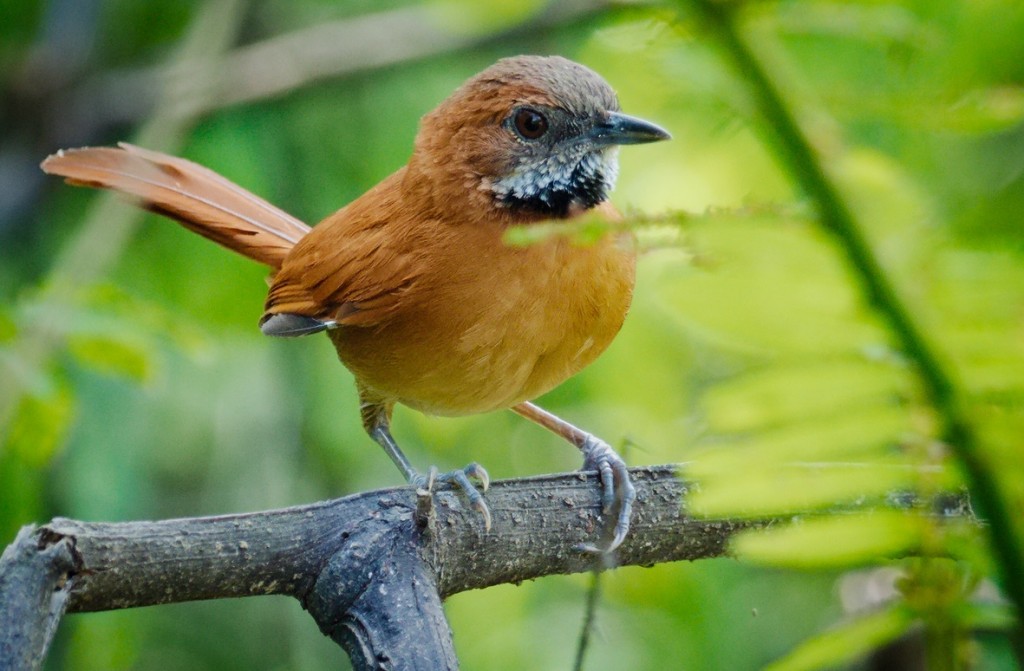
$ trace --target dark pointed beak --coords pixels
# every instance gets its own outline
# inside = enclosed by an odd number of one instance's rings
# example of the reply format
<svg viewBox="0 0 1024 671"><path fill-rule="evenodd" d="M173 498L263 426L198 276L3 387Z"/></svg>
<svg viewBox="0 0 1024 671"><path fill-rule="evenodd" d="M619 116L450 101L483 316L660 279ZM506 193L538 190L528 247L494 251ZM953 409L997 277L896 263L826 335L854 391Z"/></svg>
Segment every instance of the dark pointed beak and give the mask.
<svg viewBox="0 0 1024 671"><path fill-rule="evenodd" d="M671 139L671 135L659 126L645 120L618 112L607 112L602 120L597 122L588 134L591 140L598 145L623 145L647 143Z"/></svg>

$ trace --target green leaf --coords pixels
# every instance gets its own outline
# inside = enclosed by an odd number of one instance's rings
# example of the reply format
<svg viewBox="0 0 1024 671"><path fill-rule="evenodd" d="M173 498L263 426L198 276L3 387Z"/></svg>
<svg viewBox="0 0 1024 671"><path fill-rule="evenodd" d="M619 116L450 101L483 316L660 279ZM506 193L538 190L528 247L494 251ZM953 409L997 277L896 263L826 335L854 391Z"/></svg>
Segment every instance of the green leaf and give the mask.
<svg viewBox="0 0 1024 671"><path fill-rule="evenodd" d="M741 480L763 468L779 468L797 462L863 461L892 456L895 446L909 429L909 419L904 409L880 406L801 422L783 425L695 450L686 469L687 475L699 480L728 477Z"/></svg>
<svg viewBox="0 0 1024 671"><path fill-rule="evenodd" d="M783 226L777 222L750 218L731 221L693 220L692 231L696 246L706 251L708 272L665 274L651 291L663 306L667 317L677 322L697 342L758 357L792 361L828 357L848 357L862 352L868 347L885 343L887 339L850 285L848 273L835 257L835 251L821 234L798 222Z"/></svg>
<svg viewBox="0 0 1024 671"><path fill-rule="evenodd" d="M968 628L975 630L987 630L1008 631L1018 623L1011 607L1005 603L986 602L988 603L971 603L964 605L961 611L957 613L959 621Z"/></svg>
<svg viewBox="0 0 1024 671"><path fill-rule="evenodd" d="M703 397L703 404L710 430L721 433L748 431L824 416L830 420L838 414L845 414L869 406L894 407L898 400L907 396L909 384L905 369L885 362L872 361L863 356L850 356L836 359L785 361L736 376L711 388Z"/></svg>
<svg viewBox="0 0 1024 671"><path fill-rule="evenodd" d="M152 347L138 339L125 336L119 338L96 335L74 335L68 339L68 350L80 364L97 372L120 377L124 377L136 382L144 382L153 378L155 368L154 364L155 356Z"/></svg>
<svg viewBox="0 0 1024 671"><path fill-rule="evenodd" d="M117 285L101 283L83 289L76 298L86 308L81 316L85 318L86 327L81 332L91 333L98 332L106 334L113 331L122 332L134 329L142 338L166 340L187 354L195 356L206 352L209 348L208 338L202 329L186 315L163 306L153 301L143 299L133 295Z"/></svg>
<svg viewBox="0 0 1024 671"><path fill-rule="evenodd" d="M932 110L933 122L938 128L966 133L987 133L1003 131L1014 128L1024 119L1024 89L1017 86L1003 86L993 88L971 91L951 105L943 105L938 111Z"/></svg>
<svg viewBox="0 0 1024 671"><path fill-rule="evenodd" d="M576 245L585 246L594 244L610 231L624 228L620 223L611 221L607 217L597 214L589 214L565 221L555 220L510 227L504 235L504 242L511 246L528 246L555 237L564 237Z"/></svg>
<svg viewBox="0 0 1024 671"><path fill-rule="evenodd" d="M731 550L742 559L769 565L802 568L847 567L905 555L919 548L922 535L931 521L910 511L876 511L871 513L839 514L819 518L801 519L784 526L765 529L754 529L737 534L731 541Z"/></svg>
<svg viewBox="0 0 1024 671"><path fill-rule="evenodd" d="M849 621L838 627L808 639L784 657L765 667L765 671L809 671L841 666L867 654L873 650L906 634L916 622L913 614L905 608L894 607Z"/></svg>
<svg viewBox="0 0 1024 671"><path fill-rule="evenodd" d="M123 346L155 353L163 346L170 344L190 355L203 355L209 348L207 338L202 330L181 313L166 308L155 302L137 298L116 285L102 283L65 290L61 293L43 291L27 295L17 306L16 317L19 323L33 324L41 322L45 329L70 339L97 339L122 343ZM59 321L52 318L53 314L61 314Z"/></svg>
<svg viewBox="0 0 1024 671"><path fill-rule="evenodd" d="M8 309L0 309L0 344L9 342L13 340L17 334L18 329L13 317Z"/></svg>
<svg viewBox="0 0 1024 671"><path fill-rule="evenodd" d="M69 386L56 379L47 394L25 394L20 399L3 438L2 452L16 454L28 465L39 467L45 466L63 444L74 417L76 404L73 392Z"/></svg>
<svg viewBox="0 0 1024 671"><path fill-rule="evenodd" d="M502 0L497 2L481 3L469 0L433 0L425 5L436 14L436 20L449 29L460 33L475 34L487 34L492 31L502 30L520 24L544 7L544 3L539 0L516 1Z"/></svg>
<svg viewBox="0 0 1024 671"><path fill-rule="evenodd" d="M687 501L688 512L708 517L732 517L753 519L833 508L842 504L865 501L881 501L894 491L913 489L923 474L922 468L891 460L863 463L791 463L760 467L740 475L702 479Z"/></svg>

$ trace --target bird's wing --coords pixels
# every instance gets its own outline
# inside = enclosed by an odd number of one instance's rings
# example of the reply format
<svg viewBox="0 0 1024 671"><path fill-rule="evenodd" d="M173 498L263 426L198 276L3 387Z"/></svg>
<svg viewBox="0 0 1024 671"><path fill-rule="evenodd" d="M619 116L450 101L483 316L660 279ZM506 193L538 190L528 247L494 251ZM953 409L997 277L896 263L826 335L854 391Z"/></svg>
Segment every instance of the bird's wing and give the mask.
<svg viewBox="0 0 1024 671"><path fill-rule="evenodd" d="M401 170L319 224L298 244L274 277L261 323L265 331L275 335L304 335L313 324L295 317L306 318L320 322L327 328L335 325L372 326L384 321L398 309L404 296L415 287L420 277L424 249L438 236L425 234L431 227L418 220L409 220L409 210L401 206ZM287 320L276 315L289 315Z"/></svg>

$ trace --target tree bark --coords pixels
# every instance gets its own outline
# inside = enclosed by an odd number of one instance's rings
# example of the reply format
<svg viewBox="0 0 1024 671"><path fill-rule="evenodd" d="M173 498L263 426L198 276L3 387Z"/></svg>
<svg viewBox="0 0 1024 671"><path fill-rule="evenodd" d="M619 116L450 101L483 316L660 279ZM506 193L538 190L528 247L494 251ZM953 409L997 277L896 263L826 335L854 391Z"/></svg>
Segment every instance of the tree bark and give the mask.
<svg viewBox="0 0 1024 671"><path fill-rule="evenodd" d="M58 518L38 529L25 527L0 561L0 669L39 669L51 636L64 612L85 612L196 600L271 594L294 595L311 614L323 632L345 648L357 669L457 669L450 631L441 606L443 598L465 590L599 568L603 564L642 565L723 555L730 534L748 523L696 519L685 516L681 505L687 487L671 465L631 470L638 492L633 529L613 559L585 553L574 548L598 540L604 527L594 473L570 473L494 483L487 495L494 527L486 533L481 517L454 491L417 492L408 487L368 492L330 501L265 512L152 522L90 523Z"/></svg>
<svg viewBox="0 0 1024 671"><path fill-rule="evenodd" d="M76 572L73 557L73 541L63 537L52 536L44 530L25 526L0 557L0 669L36 669L41 667L54 633L67 605L70 594L70 586L67 579Z"/></svg>

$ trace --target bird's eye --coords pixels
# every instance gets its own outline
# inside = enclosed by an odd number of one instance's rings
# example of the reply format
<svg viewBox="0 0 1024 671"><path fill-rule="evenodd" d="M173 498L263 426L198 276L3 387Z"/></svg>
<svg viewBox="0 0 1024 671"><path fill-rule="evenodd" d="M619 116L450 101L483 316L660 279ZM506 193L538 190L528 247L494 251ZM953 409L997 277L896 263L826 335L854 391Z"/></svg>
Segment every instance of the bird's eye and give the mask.
<svg viewBox="0 0 1024 671"><path fill-rule="evenodd" d="M526 108L521 108L514 113L513 121L515 129L520 136L528 140L536 140L543 136L547 131L549 126L547 118L542 114L534 109Z"/></svg>

